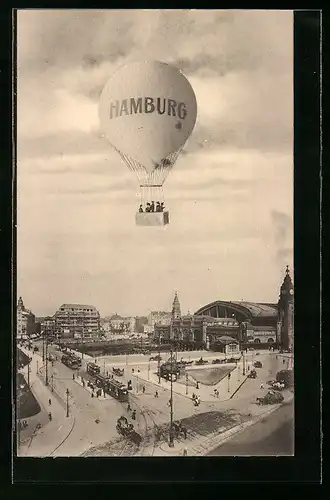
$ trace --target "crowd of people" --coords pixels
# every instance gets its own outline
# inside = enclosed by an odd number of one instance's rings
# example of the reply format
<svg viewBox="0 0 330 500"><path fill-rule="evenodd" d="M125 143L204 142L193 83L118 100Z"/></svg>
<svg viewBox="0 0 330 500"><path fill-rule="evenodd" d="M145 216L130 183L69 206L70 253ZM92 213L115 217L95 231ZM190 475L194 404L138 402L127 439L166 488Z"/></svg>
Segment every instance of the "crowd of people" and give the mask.
<svg viewBox="0 0 330 500"><path fill-rule="evenodd" d="M163 212L165 208L164 206L164 202L161 202L157 201L155 206L155 202L153 200L150 204L149 201L146 205L145 212ZM139 213L144 212L144 209L142 203L139 208Z"/></svg>

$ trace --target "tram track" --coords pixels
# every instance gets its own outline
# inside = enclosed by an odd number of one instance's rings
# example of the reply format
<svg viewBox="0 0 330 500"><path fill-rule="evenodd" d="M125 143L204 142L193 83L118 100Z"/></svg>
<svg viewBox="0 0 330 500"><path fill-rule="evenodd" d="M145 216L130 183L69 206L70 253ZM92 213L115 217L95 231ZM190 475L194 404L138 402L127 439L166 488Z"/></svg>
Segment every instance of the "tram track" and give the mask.
<svg viewBox="0 0 330 500"><path fill-rule="evenodd" d="M157 425L150 409L146 408L139 403L137 398L132 395L131 398L133 399L134 403L133 403L139 411L139 415L142 417L144 423L143 428L145 429L141 429L141 425L138 426L141 431L143 441L142 442L142 447L138 451L138 456L153 456L155 451L156 443L155 429L157 428ZM152 437L152 445L151 450L146 455L145 452L147 451L149 443L149 437ZM149 427L147 418L148 416L152 424L151 431L151 436L150 436L149 432Z"/></svg>

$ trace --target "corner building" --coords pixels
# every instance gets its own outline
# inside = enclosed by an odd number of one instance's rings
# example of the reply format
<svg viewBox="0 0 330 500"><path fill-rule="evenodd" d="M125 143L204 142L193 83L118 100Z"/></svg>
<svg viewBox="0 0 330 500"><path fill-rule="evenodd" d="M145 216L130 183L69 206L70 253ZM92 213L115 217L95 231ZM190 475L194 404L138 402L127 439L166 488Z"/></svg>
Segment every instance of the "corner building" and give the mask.
<svg viewBox="0 0 330 500"><path fill-rule="evenodd" d="M100 332L100 315L98 310L92 305L74 304L62 304L60 308L56 312L54 316L55 320L55 329L57 334L62 338L89 338L98 336Z"/></svg>

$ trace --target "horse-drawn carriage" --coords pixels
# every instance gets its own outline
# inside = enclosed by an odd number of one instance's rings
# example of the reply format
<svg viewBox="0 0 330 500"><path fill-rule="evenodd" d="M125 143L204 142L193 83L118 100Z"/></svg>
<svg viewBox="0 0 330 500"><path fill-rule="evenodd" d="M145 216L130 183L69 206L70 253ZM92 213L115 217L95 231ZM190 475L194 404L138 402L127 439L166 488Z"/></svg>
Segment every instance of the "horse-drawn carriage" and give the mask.
<svg viewBox="0 0 330 500"><path fill-rule="evenodd" d="M257 374L256 370L253 369L253 371L252 369L248 375L248 378L253 378L253 379L257 378Z"/></svg>
<svg viewBox="0 0 330 500"><path fill-rule="evenodd" d="M113 373L118 376L123 376L124 374L124 369L116 368L112 368Z"/></svg>
<svg viewBox="0 0 330 500"><path fill-rule="evenodd" d="M284 398L282 394L278 392L273 391L269 391L263 398L257 398L257 402L260 406L261 405L278 404L282 402L283 402Z"/></svg>
<svg viewBox="0 0 330 500"><path fill-rule="evenodd" d="M142 440L142 438L134 429L134 428L133 424L129 423L126 417L125 416L121 416L117 421L116 428L117 432L121 435L127 438L128 438L134 443L139 446Z"/></svg>

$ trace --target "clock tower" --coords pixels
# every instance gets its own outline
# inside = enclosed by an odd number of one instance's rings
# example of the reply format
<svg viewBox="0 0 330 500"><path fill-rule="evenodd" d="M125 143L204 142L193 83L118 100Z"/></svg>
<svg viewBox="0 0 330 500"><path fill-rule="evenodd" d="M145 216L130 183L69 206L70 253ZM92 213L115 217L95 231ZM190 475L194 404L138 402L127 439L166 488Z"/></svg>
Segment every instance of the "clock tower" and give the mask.
<svg viewBox="0 0 330 500"><path fill-rule="evenodd" d="M282 349L288 349L293 352L294 336L294 289L289 269L289 266L287 266L284 280L281 286L278 304L278 336L277 341Z"/></svg>

